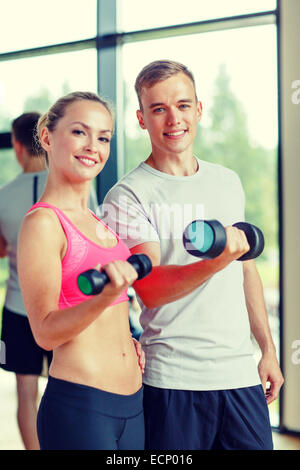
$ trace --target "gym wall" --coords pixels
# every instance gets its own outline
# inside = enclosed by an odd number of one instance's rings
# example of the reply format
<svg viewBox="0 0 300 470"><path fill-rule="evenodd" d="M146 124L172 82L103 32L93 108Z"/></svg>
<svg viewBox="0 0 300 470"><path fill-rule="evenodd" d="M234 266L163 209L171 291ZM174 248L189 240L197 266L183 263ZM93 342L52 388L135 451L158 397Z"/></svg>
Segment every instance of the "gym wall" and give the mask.
<svg viewBox="0 0 300 470"><path fill-rule="evenodd" d="M300 6L299 0L280 0L281 9L280 22L280 54L281 112L282 134L281 156L282 170L281 178L282 190L282 235L283 239L282 254L282 364L285 380L282 396L282 419L281 426L287 430L300 432L300 402L299 398L300 382L300 241L300 139L300 65L299 56L300 32L299 28Z"/></svg>

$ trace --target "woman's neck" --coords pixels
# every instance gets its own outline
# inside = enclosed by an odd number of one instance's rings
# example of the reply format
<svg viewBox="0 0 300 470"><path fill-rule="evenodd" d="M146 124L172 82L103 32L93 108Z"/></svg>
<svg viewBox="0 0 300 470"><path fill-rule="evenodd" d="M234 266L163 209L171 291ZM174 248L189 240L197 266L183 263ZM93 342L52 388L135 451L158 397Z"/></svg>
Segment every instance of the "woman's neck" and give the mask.
<svg viewBox="0 0 300 470"><path fill-rule="evenodd" d="M90 190L90 181L80 183L60 182L53 178L51 174L49 174L44 192L41 198L42 201L50 203L57 206L63 210L70 211L81 211L85 212L88 211L88 205Z"/></svg>

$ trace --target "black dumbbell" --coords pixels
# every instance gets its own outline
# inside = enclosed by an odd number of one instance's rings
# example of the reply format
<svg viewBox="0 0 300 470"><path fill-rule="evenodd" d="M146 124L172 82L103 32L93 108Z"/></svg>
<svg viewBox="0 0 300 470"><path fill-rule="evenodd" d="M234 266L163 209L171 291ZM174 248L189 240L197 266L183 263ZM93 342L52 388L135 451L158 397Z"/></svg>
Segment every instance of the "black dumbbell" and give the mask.
<svg viewBox="0 0 300 470"><path fill-rule="evenodd" d="M211 259L216 257L224 251L226 244L226 231L222 224L216 220L195 220L186 227L183 236L183 243L186 251L194 256L203 258L204 259ZM238 261L243 261L256 258L261 254L264 248L264 238L263 234L259 228L251 224L244 222L239 222L232 225L245 232L250 248L249 251L239 258Z"/></svg>
<svg viewBox="0 0 300 470"><path fill-rule="evenodd" d="M103 271L99 271L95 269L90 269L80 274L77 279L77 284L81 292L87 295L95 295L100 293L103 289L106 284L110 282L108 275ZM141 279L146 276L150 273L152 269L152 265L151 261L147 255L141 254L137 254L135 255L131 255L127 260L134 268L138 274L138 279Z"/></svg>

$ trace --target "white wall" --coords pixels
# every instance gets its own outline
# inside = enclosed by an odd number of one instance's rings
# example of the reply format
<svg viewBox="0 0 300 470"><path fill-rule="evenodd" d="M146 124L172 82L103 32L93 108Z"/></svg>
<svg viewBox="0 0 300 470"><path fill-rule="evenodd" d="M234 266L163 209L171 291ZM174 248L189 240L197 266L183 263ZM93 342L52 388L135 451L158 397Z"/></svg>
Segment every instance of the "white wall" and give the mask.
<svg viewBox="0 0 300 470"><path fill-rule="evenodd" d="M285 379L282 406L283 415L282 424L287 430L300 432L300 154L300 30L299 26L300 10L300 0L281 0L281 20L280 37L281 53L280 57L281 63L281 69L280 74L281 78L282 136L282 168L283 214L283 314L283 368ZM291 87L297 85L298 90Z"/></svg>

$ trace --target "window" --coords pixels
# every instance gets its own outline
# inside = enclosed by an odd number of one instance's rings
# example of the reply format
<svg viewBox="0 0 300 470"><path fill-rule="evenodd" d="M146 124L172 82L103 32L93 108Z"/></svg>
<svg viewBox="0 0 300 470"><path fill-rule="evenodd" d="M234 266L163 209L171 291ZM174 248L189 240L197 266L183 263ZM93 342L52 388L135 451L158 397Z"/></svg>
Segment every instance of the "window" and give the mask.
<svg viewBox="0 0 300 470"><path fill-rule="evenodd" d="M122 31L134 31L165 26L196 22L239 15L269 11L276 9L276 0L210 0L209 2L205 0L187 0L183 3L182 0L151 0L151 3L147 0L119 0L118 6L119 20L119 29Z"/></svg>
<svg viewBox="0 0 300 470"><path fill-rule="evenodd" d="M2 11L0 53L24 49L34 48L48 45L74 41L96 36L97 14L97 0L85 0L84 4L79 0L66 1L56 0L52 0L48 2L37 0L28 0L24 1L16 0L11 0L2 5Z"/></svg>
<svg viewBox="0 0 300 470"><path fill-rule="evenodd" d="M11 120L23 112L35 110L41 112L45 112L54 101L60 96L65 93L78 90L97 91L97 70L96 51L94 49L65 53L22 59L12 60L5 62L0 62L0 131L9 131Z"/></svg>
<svg viewBox="0 0 300 470"><path fill-rule="evenodd" d="M122 74L124 82L125 98L125 116L126 126L125 130L128 144L133 137L143 138L143 134L138 125L135 112L138 107L138 103L134 88L135 79L142 67L153 60L166 58L179 61L188 66L193 73L195 78L198 97L202 102L204 110L201 125L202 130L211 128L211 114L215 99L217 80L222 80L221 74L228 77L228 89L235 97L246 114L245 121L249 131L249 143L270 149L274 149L277 144L277 93L276 72L277 68L276 47L276 29L274 25L255 27L255 36L252 28L247 28L196 35L180 36L157 40L130 43L123 47L123 66ZM127 172L145 157L136 152L134 157L131 151L125 151L126 168ZM241 47L236 48L237 42Z"/></svg>

